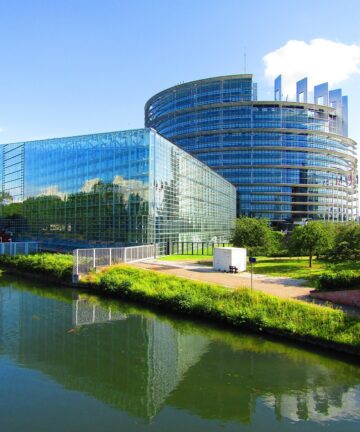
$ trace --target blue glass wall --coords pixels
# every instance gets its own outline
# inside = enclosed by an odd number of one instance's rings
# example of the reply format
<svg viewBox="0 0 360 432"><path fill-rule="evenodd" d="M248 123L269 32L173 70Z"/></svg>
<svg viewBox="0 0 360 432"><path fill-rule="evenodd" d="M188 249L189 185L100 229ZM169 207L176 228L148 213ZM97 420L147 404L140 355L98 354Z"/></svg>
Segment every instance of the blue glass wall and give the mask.
<svg viewBox="0 0 360 432"><path fill-rule="evenodd" d="M145 106L145 125L151 127L211 167L237 187L237 214L269 218L274 221L293 222L304 218L342 221L356 218L357 204L357 175L356 142L337 133L341 123L335 107L319 106L302 102L274 101L255 101L251 93L252 85L252 75L219 77L182 84L161 92L150 99Z"/></svg>
<svg viewBox="0 0 360 432"><path fill-rule="evenodd" d="M150 129L133 130L11 144L2 146L3 173L2 178L2 197L0 229L13 233L14 239L40 240L55 248L64 247L122 245L151 243L155 241L204 240L228 238L235 215L235 190L233 186L206 166ZM223 196L218 202L212 196Z"/></svg>

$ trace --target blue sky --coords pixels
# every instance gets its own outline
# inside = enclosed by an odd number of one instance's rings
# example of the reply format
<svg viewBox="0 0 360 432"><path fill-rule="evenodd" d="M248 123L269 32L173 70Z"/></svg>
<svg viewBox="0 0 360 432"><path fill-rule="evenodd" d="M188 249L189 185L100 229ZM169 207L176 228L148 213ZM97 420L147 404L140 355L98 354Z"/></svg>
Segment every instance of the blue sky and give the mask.
<svg viewBox="0 0 360 432"><path fill-rule="evenodd" d="M158 0L149 1L95 0L0 0L0 143L143 127L143 105L154 93L183 81L244 72L243 54L245 48L247 55L247 72L255 75L254 79L259 83L259 99L271 99L272 87L265 76L264 56L285 46L291 39L309 43L314 39L323 39L352 47L350 64L328 44L328 56L331 60L326 73L316 61L308 62L310 75L321 78L320 82L333 79L342 80L332 88L341 87L349 97L350 123L350 136L360 142L360 75L357 69L359 65L360 35L358 20L360 13L360 2L356 0L335 1L257 0L191 0L172 1ZM339 67L345 68L339 79L333 76ZM294 65L285 53L284 64Z"/></svg>

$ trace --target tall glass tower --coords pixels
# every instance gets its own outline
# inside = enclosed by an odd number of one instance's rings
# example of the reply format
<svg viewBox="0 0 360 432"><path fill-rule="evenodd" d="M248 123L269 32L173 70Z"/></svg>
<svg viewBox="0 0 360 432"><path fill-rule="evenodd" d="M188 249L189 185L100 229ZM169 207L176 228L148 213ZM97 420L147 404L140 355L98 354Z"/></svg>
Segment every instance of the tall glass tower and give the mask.
<svg viewBox="0 0 360 432"><path fill-rule="evenodd" d="M237 189L237 214L268 218L275 224L292 223L309 219L340 221L355 220L357 216L358 177L357 173L356 142L347 136L347 97L342 95L341 89L329 91L327 83L314 87L314 103L308 102L307 78L296 83L296 101L283 100L280 75L275 81L274 101L257 101L257 86L250 75L230 75L189 82L172 87L153 96L145 105L145 125L152 128L208 165L235 185Z"/></svg>

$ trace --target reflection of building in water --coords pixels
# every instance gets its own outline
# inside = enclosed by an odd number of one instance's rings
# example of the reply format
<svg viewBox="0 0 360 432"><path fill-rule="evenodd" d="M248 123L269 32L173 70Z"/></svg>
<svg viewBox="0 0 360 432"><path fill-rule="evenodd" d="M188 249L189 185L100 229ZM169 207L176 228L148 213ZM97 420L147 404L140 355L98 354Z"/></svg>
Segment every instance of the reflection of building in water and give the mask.
<svg viewBox="0 0 360 432"><path fill-rule="evenodd" d="M293 421L308 420L317 422L326 421L335 421L344 418L360 419L359 404L359 397L355 391L350 391L344 392L342 388L314 387L314 389L302 392L301 391L296 394L286 393L281 395L268 397L265 403L269 406L275 408L276 414L282 418L287 418Z"/></svg>
<svg viewBox="0 0 360 432"><path fill-rule="evenodd" d="M95 303L91 303L86 297L82 299L78 299L73 301L73 309L72 322L74 326L78 326L82 325L103 323L113 321L124 320L126 319L126 315L115 310L113 310L110 305L108 308L101 307Z"/></svg>
<svg viewBox="0 0 360 432"><path fill-rule="evenodd" d="M0 354L12 351L18 347L19 341L20 322L19 318L20 310L19 297L18 293L8 289L3 289L0 285Z"/></svg>
<svg viewBox="0 0 360 432"><path fill-rule="evenodd" d="M288 347L288 352L293 352L293 357L276 352L276 346L271 350L260 351L261 341L250 340L250 350L245 346L235 351L225 344L218 344L215 349L209 349L198 363L187 373L187 379L182 381L167 401L169 405L184 409L205 418L251 423L252 417L264 403L269 407L269 401L277 401L273 405L274 413L278 419L285 417L304 420L309 418L315 422L318 418L331 420L336 412L344 418L360 418L360 414L353 409L358 404L360 393L350 386L360 383L360 370L350 365L343 365L318 356L312 357L305 352ZM325 365L317 365L323 361ZM296 401L300 404L294 407ZM280 345L280 350L285 348Z"/></svg>
<svg viewBox="0 0 360 432"><path fill-rule="evenodd" d="M93 311L91 302L82 296L77 303L76 322L73 317L76 306L69 290L67 299L57 300L55 291L41 291L42 295L54 297L48 298L9 288L0 288L0 350L27 368L38 369L68 389L82 392L137 417L150 420L165 405L208 419L250 423L254 414L270 407L277 418L315 421L360 418L358 411L359 397L360 369L355 366L283 344L278 344L252 336L242 335L237 336L206 328L209 337L201 335L201 327L189 327L190 333L183 333L181 323L169 321L145 312L137 315L129 313L132 308L120 304L119 311L111 310L113 321L109 323L109 307L96 305L95 315L87 314ZM212 342L215 337L234 344ZM86 324L74 327L75 322ZM94 316L94 324L88 325Z"/></svg>
<svg viewBox="0 0 360 432"><path fill-rule="evenodd" d="M158 413L166 399L184 377L186 373L201 357L207 348L208 339L202 336L183 334L167 322L152 318L130 315L124 320L125 314L112 310L112 317L117 320L110 323L100 322L101 317L108 317L108 310L97 305L95 315L95 324L80 326L74 328L73 313L74 305L10 289L2 289L7 297L11 294L11 309L18 309L17 320L18 335L15 342L6 346L6 353L27 367L40 370L69 389L84 392L98 399L142 418L149 419ZM86 313L90 303L80 302L80 314L78 309L77 320L89 324Z"/></svg>

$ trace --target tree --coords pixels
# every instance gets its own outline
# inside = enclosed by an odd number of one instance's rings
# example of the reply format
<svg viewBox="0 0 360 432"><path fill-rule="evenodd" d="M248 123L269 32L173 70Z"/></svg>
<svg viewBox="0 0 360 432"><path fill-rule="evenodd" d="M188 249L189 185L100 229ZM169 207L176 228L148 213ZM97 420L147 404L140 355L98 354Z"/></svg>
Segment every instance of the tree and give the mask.
<svg viewBox="0 0 360 432"><path fill-rule="evenodd" d="M266 254L270 251L272 251L277 248L279 241L278 237L269 225L269 220L246 217L241 217L243 218L237 219L235 229L231 241L235 245L233 246L242 247L248 249L250 254Z"/></svg>
<svg viewBox="0 0 360 432"><path fill-rule="evenodd" d="M314 255L318 256L325 253L331 249L334 243L335 232L333 224L314 221L308 223L304 226L297 226L292 232L290 237L289 248L293 255L300 255L304 254L309 256L309 267L312 268L312 260Z"/></svg>
<svg viewBox="0 0 360 432"><path fill-rule="evenodd" d="M338 261L356 260L360 259L360 225L355 222L350 222L342 224L338 224L336 231L335 240L335 245L328 255L331 260Z"/></svg>

